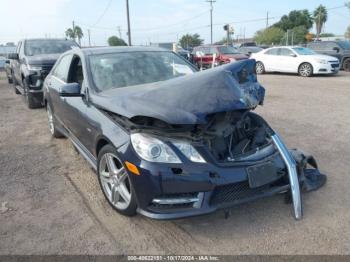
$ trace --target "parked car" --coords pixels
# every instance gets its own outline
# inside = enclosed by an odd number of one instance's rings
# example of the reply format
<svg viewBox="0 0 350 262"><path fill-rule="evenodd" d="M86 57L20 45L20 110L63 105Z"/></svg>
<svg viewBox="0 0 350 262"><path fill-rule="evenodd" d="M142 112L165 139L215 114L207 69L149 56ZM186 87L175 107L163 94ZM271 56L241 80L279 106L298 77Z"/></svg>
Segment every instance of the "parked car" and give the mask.
<svg viewBox="0 0 350 262"><path fill-rule="evenodd" d="M251 55L256 61L256 71L259 75L265 72L276 72L297 73L301 76L308 77L317 74L336 74L339 70L339 60L335 57L318 54L307 48L295 46L282 46L280 47L273 47Z"/></svg>
<svg viewBox="0 0 350 262"><path fill-rule="evenodd" d="M297 151L288 151L279 137L261 117L251 111L264 101L264 89L256 80L254 60L247 60L200 72L188 62L172 52L150 47L115 47L111 48L97 48L75 49L68 51L61 56L44 82L44 96L50 131L53 137L67 136L96 171L101 189L109 204L120 213L130 216L138 212L149 217L159 219L169 219L204 214L262 197L284 192L290 192L294 204L295 218L301 218L302 208L300 189L310 190L318 188L325 182L325 176L319 173L313 158ZM313 168L307 167L308 162Z"/></svg>
<svg viewBox="0 0 350 262"><path fill-rule="evenodd" d="M308 44L307 47L315 51L315 52L336 57L339 59L341 67L340 68L346 71L350 71L350 41L319 41L317 42L313 42Z"/></svg>
<svg viewBox="0 0 350 262"><path fill-rule="evenodd" d="M5 64L6 58L4 56L0 56L0 70L3 70L5 66Z"/></svg>
<svg viewBox="0 0 350 262"><path fill-rule="evenodd" d="M6 59L5 61L5 65L4 67L6 74L7 80L8 78L8 82L10 85L13 81L12 80L12 61L10 59Z"/></svg>
<svg viewBox="0 0 350 262"><path fill-rule="evenodd" d="M27 105L30 108L35 108L43 106L43 94L42 85L45 78L50 71L60 54L74 47L79 47L74 41L63 39L51 39L45 38L43 39L25 39L18 42L16 53L9 54L9 58L13 60L11 65L12 71L12 79L16 94L21 94L25 96Z"/></svg>
<svg viewBox="0 0 350 262"><path fill-rule="evenodd" d="M214 66L216 66L228 63L245 59L249 57L241 53L235 48L230 46L218 45L211 45L209 46L199 46L194 48L192 52L193 54L193 63L197 65L200 68L208 68L212 67L213 61L213 55L216 54L216 57L214 62Z"/></svg>
<svg viewBox="0 0 350 262"><path fill-rule="evenodd" d="M263 48L255 46L248 46L244 47L239 47L238 50L239 52L244 54L248 56L251 56L252 53L257 53L263 50Z"/></svg>
<svg viewBox="0 0 350 262"><path fill-rule="evenodd" d="M245 43L241 43L239 47L256 47L257 46L255 42L243 42Z"/></svg>

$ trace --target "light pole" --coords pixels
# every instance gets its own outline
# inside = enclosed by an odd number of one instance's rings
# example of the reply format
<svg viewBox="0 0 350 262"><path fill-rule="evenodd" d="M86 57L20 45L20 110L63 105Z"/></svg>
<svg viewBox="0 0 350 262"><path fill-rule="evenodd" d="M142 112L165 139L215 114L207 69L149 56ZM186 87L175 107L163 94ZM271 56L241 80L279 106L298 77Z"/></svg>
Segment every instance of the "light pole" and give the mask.
<svg viewBox="0 0 350 262"><path fill-rule="evenodd" d="M212 17L213 7L213 3L217 1L214 0L208 0L206 1L210 3L210 20L211 36L211 44L213 44L213 26Z"/></svg>
<svg viewBox="0 0 350 262"><path fill-rule="evenodd" d="M130 47L131 45L131 36L130 25L129 10L129 2L130 1L126 0L126 7L127 17L127 21L128 33L127 31L128 37L128 43Z"/></svg>

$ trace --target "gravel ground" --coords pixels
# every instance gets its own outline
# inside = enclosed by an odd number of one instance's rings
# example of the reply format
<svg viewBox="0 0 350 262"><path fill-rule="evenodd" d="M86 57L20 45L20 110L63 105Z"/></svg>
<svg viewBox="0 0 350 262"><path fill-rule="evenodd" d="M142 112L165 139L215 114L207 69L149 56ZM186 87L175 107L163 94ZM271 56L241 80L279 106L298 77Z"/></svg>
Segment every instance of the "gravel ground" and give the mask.
<svg viewBox="0 0 350 262"><path fill-rule="evenodd" d="M23 101L4 80L0 80L0 254L350 254L350 177L349 173L350 153L350 75L342 71L338 76L303 78L293 75L263 75L258 78L267 90L265 105L257 110L283 137L288 146L300 148L314 154L322 172L328 174L328 183L318 191L304 195L304 219L295 222L291 214L291 206L284 204L282 196L276 196L232 208L230 217L226 220L222 211L209 215L173 221L157 221L138 216L131 218L122 217L112 210L104 199L95 174L84 159L78 155L69 141L65 139L51 140L47 126L45 110L27 110Z"/></svg>

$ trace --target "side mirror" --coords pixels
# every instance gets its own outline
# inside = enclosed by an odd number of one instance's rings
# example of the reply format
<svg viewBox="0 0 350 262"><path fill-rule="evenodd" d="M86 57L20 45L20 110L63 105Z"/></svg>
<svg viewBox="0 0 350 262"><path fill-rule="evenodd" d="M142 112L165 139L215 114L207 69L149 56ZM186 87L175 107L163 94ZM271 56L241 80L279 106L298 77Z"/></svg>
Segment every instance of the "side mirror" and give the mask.
<svg viewBox="0 0 350 262"><path fill-rule="evenodd" d="M59 92L59 95L62 97L82 97L81 91L81 87L80 86L78 83L67 83L69 84L64 84L61 88Z"/></svg>
<svg viewBox="0 0 350 262"><path fill-rule="evenodd" d="M340 50L338 47L337 47L333 47L333 50L337 52L338 54Z"/></svg>
<svg viewBox="0 0 350 262"><path fill-rule="evenodd" d="M297 55L292 53L291 55L290 53L290 57L297 57Z"/></svg>
<svg viewBox="0 0 350 262"><path fill-rule="evenodd" d="M10 60L6 59L5 62L6 64L10 64Z"/></svg>
<svg viewBox="0 0 350 262"><path fill-rule="evenodd" d="M8 59L18 60L19 58L18 53L12 53L8 54Z"/></svg>

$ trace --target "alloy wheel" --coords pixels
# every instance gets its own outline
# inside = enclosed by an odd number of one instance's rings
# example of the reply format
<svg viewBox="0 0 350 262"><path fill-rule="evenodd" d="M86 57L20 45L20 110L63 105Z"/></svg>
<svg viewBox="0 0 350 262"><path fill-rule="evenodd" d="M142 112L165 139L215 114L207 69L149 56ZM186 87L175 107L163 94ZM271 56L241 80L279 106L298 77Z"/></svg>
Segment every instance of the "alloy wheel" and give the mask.
<svg viewBox="0 0 350 262"><path fill-rule="evenodd" d="M256 63L256 73L258 74L262 74L264 71L264 67L262 63L261 62L257 62L259 63Z"/></svg>
<svg viewBox="0 0 350 262"><path fill-rule="evenodd" d="M131 190L130 181L127 173L124 167L119 160L114 154L110 153L105 153L102 157L100 161L99 170L99 175L103 191L111 204L116 208L120 210L126 210L130 204L131 200Z"/></svg>
<svg viewBox="0 0 350 262"><path fill-rule="evenodd" d="M50 107L51 106L47 106L48 122L50 131L53 136L54 133L54 125L52 113Z"/></svg>
<svg viewBox="0 0 350 262"><path fill-rule="evenodd" d="M312 69L310 65L308 64L302 64L300 67L299 72L301 76L306 77L310 76L312 73Z"/></svg>

